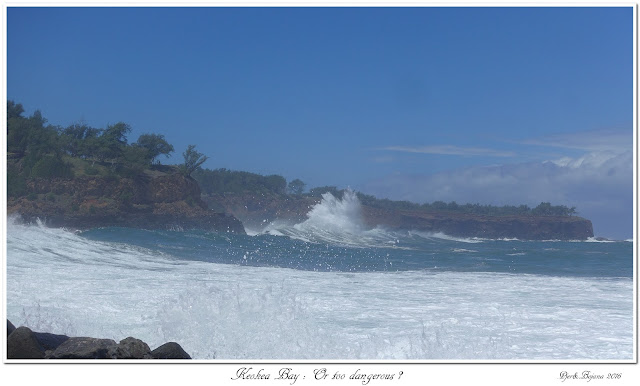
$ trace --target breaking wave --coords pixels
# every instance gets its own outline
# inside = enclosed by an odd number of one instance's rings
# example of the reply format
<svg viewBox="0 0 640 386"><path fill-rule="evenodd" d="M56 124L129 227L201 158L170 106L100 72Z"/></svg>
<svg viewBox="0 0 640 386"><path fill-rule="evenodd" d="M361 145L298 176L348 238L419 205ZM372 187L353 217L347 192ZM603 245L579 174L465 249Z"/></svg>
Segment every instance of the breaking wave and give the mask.
<svg viewBox="0 0 640 386"><path fill-rule="evenodd" d="M321 202L312 207L305 221L296 224L292 224L275 220L260 231L248 230L247 234L254 236L261 235L285 236L306 242L317 243L326 243L341 246L367 248L371 247L384 248L396 248L411 249L411 245L417 240L439 241L451 241L465 243L481 243L486 240L475 238L454 237L440 232L410 231L391 231L382 226L378 226L374 228L367 227L363 219L362 206L355 192L347 190L341 199L337 198L330 193L323 194Z"/></svg>
<svg viewBox="0 0 640 386"><path fill-rule="evenodd" d="M348 189L341 199L335 197L330 193L323 194L321 202L312 207L305 221L292 225L284 223L273 222L257 234L266 234L278 236L285 236L306 242L317 243L323 242L336 245L352 247L399 247L399 235L379 227L368 229L363 219L361 205L355 193Z"/></svg>
<svg viewBox="0 0 640 386"><path fill-rule="evenodd" d="M120 340L130 335L142 339L153 348L167 341L177 341L195 359L384 359L453 360L467 359L502 360L633 359L633 279L608 276L598 277L558 276L556 270L566 261L570 273L600 261L602 265L588 271L609 269L620 257L604 261L600 256L578 255L576 259L563 259L565 244L557 244L558 251L549 251L548 260L539 255L539 245L505 245L500 249L488 242L465 248L446 240L432 241L442 251L434 255L408 250L384 250L393 267L408 264L404 270L350 272L343 270L320 272L273 266L251 266L235 263L243 253L270 256L288 252L284 257L296 262L306 256L297 252L302 243L284 237L212 235L200 232L141 231L106 228L80 234L36 224L27 225L10 222L7 228L7 316L15 325L25 325L37 331ZM357 216L350 198L334 201L327 196L323 208L315 208L310 220L283 230L308 232L321 225L320 219L346 212ZM533 263L547 265L543 274L532 274L521 265L520 275L506 269L530 259L502 259L502 253L515 247L526 249ZM309 256L327 248L336 260L350 263L367 249L328 248L314 244ZM606 244L583 244L574 246L627 256L628 245ZM373 233L356 222L326 233L332 237L347 227L352 238ZM504 272L472 271L477 264ZM207 260L224 256L223 264ZM426 269L432 263L446 269ZM385 258L372 253L372 259Z"/></svg>

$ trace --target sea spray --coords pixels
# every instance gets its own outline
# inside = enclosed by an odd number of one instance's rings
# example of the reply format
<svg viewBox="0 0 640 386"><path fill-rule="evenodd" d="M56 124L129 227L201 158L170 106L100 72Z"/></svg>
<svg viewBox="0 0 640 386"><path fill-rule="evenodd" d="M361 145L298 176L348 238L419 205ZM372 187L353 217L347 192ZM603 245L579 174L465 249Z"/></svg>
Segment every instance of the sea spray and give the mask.
<svg viewBox="0 0 640 386"><path fill-rule="evenodd" d="M304 231L320 230L342 232L356 235L361 233L365 229L362 217L362 210L361 205L354 191L350 190L346 190L343 195L342 199L338 199L328 192L322 195L322 201L318 204L314 206L308 214L308 219L302 223L295 225L295 228Z"/></svg>
<svg viewBox="0 0 640 386"><path fill-rule="evenodd" d="M407 237L399 243L413 243L413 249L338 246L320 241L309 243L296 239L266 235L254 236L107 228L77 234L40 225L23 225L9 222L7 234L7 317L16 324L60 334L92 336L117 340L133 335L153 346L176 340L195 359L469 359L492 360L530 359L537 360L631 360L633 356L633 314L632 245L628 243L554 243L551 249L546 243L485 240L472 246L475 253L452 251L470 248L463 241ZM329 262L330 269L315 271L313 266ZM527 256L508 255L526 250Z"/></svg>
<svg viewBox="0 0 640 386"><path fill-rule="evenodd" d="M305 221L293 225L276 221L270 224L263 230L262 234L285 236L311 243L328 243L334 245L362 248L376 247L381 248L398 247L398 238L396 233L387 231L383 227L369 228L364 224L361 204L355 192L351 190L346 190L341 198L337 198L328 192L322 195L322 200L311 208Z"/></svg>

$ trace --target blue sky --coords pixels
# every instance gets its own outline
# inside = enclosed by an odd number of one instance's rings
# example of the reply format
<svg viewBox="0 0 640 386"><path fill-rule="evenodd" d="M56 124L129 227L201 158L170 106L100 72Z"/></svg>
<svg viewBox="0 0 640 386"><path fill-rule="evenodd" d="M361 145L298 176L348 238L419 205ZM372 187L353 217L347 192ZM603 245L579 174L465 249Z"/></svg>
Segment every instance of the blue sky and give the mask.
<svg viewBox="0 0 640 386"><path fill-rule="evenodd" d="M99 128L122 120L133 127L130 142L147 132L163 134L177 151L166 163L179 163L189 143L211 158L204 166L300 178L310 186L335 185L395 199L537 205L541 200L578 207L578 212L593 221L597 236L632 238L633 8L423 8L9 8L7 18L7 96L23 104L28 114L39 108L50 123L65 126L80 120Z"/></svg>

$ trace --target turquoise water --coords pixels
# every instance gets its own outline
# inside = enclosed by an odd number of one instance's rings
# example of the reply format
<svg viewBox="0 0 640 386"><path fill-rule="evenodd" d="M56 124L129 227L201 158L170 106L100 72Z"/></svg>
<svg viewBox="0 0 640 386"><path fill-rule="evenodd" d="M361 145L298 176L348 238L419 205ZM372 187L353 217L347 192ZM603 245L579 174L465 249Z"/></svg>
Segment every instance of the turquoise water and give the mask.
<svg viewBox="0 0 640 386"><path fill-rule="evenodd" d="M245 266L288 268L302 270L334 272L385 272L423 270L435 272L449 271L456 272L485 272L580 277L632 278L633 242L585 242L458 239L444 236L414 232L395 232L387 234L388 240L377 239L370 248L365 245L342 245L319 241L315 242L282 236L263 234L253 236L209 233L202 231L152 231L124 228L103 228L83 232L82 236L91 240L124 243L171 256L178 260L189 260Z"/></svg>

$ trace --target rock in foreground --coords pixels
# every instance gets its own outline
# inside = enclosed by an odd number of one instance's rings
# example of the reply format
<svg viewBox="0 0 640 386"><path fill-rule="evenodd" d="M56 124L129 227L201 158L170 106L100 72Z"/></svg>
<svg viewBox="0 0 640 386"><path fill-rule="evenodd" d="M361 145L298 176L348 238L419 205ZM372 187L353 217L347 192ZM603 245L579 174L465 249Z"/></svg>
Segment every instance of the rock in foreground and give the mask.
<svg viewBox="0 0 640 386"><path fill-rule="evenodd" d="M69 337L65 335L58 335L49 333L35 332L26 327L15 328L7 319L8 330L7 347L7 359L14 359L192 359L178 343L172 342L166 343L151 351L148 345L141 340L131 337L126 338L117 343L111 339L101 339L89 337Z"/></svg>
<svg viewBox="0 0 640 386"><path fill-rule="evenodd" d="M75 338L70 338L62 344L52 353L48 357L48 359L111 359L117 347L116 342L110 339L101 339L85 337L73 337Z"/></svg>
<svg viewBox="0 0 640 386"><path fill-rule="evenodd" d="M148 345L144 342L138 339L132 337L128 337L128 338L121 340L117 347L115 351L115 355L117 359L152 359L151 351Z"/></svg>
<svg viewBox="0 0 640 386"><path fill-rule="evenodd" d="M8 320L7 321L7 337L16 329L14 325Z"/></svg>
<svg viewBox="0 0 640 386"><path fill-rule="evenodd" d="M150 352L154 359L191 359L191 357L184 351L180 345L174 342L169 342L162 345L156 349Z"/></svg>
<svg viewBox="0 0 640 386"><path fill-rule="evenodd" d="M7 357L10 359L43 359L45 356L45 350L36 338L36 336L33 331L26 327L18 327L7 337Z"/></svg>
<svg viewBox="0 0 640 386"><path fill-rule="evenodd" d="M69 337L65 335L59 335L55 334L38 332L34 332L37 340L42 345L45 350L53 350L57 349L60 345L69 339Z"/></svg>

